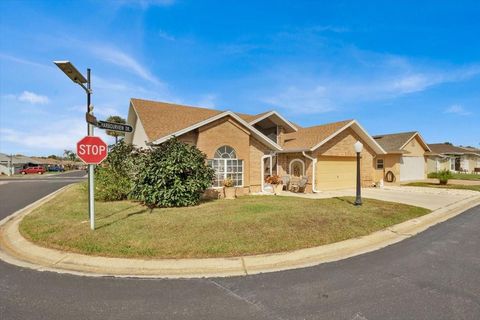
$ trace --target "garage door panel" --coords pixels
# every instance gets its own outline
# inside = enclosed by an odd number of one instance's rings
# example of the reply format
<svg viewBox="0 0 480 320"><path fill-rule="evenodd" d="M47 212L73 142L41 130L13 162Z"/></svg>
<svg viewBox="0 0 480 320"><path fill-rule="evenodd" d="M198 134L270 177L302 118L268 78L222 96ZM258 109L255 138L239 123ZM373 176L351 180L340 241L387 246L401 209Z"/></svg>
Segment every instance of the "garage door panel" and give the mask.
<svg viewBox="0 0 480 320"><path fill-rule="evenodd" d="M421 180L425 179L425 161L424 157L410 157L402 156L400 160L400 181Z"/></svg>
<svg viewBox="0 0 480 320"><path fill-rule="evenodd" d="M356 176L356 162L355 158L349 157L319 157L317 164L316 184L319 190L332 190L337 189L352 188L355 186Z"/></svg>

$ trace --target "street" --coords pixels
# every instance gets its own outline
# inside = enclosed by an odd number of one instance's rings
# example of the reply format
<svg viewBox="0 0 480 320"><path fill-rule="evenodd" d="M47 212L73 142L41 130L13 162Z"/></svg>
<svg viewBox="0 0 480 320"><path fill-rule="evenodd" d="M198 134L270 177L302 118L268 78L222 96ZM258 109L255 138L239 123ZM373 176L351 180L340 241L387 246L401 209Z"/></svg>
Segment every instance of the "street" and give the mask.
<svg viewBox="0 0 480 320"><path fill-rule="evenodd" d="M83 277L24 269L0 262L0 319L349 319L480 319L480 205L454 218L431 228L416 236L378 251L339 261L308 268L243 277L183 280L169 280L97 278ZM75 172L53 177L46 176L33 180L15 180L0 184L0 219L7 216L40 198L66 185L80 180L86 172Z"/></svg>

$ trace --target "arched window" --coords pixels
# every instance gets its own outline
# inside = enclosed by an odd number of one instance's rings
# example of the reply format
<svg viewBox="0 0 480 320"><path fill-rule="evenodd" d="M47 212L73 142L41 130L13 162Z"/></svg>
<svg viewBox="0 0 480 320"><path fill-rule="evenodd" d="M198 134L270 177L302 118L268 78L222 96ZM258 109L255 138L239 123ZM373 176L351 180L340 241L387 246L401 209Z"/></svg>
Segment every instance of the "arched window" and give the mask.
<svg viewBox="0 0 480 320"><path fill-rule="evenodd" d="M208 164L215 170L215 175L213 183L213 187L222 187L224 180L228 178L233 180L235 186L243 186L243 160L238 159L235 151L231 146L226 145L217 149L214 155L214 158L208 160Z"/></svg>
<svg viewBox="0 0 480 320"><path fill-rule="evenodd" d="M236 154L234 149L232 147L228 146L221 146L215 153L214 158L219 159L232 159L236 158Z"/></svg>
<svg viewBox="0 0 480 320"><path fill-rule="evenodd" d="M295 159L291 161L289 165L289 171L290 175L297 177L301 177L305 175L305 163L300 159Z"/></svg>

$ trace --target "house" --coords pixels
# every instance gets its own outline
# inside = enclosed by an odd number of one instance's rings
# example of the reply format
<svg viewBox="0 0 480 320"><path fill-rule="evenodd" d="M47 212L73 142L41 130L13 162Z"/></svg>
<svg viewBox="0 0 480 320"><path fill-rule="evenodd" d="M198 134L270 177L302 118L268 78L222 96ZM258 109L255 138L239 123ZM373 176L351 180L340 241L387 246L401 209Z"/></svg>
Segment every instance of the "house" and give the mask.
<svg viewBox="0 0 480 320"><path fill-rule="evenodd" d="M0 152L0 174L5 175L9 175L18 174L20 170L29 165L35 165L38 163L34 159L21 155L8 155Z"/></svg>
<svg viewBox="0 0 480 320"><path fill-rule="evenodd" d="M374 159L379 155L384 155L385 151L354 119L305 128L295 125L275 110L254 115L137 99L131 99L129 109L127 122L134 127L134 132L126 134L125 142L141 147L148 147L163 143L174 136L182 141L196 146L207 155L208 162L216 171L212 188L221 188L224 179L228 177L233 179L238 193L263 192L265 178L269 175L289 176L295 178L306 177L307 181L305 192L313 192L342 188L355 188L356 174L356 155L354 149L354 142L359 141L364 145L361 164L361 181L363 186L372 186L376 181L377 171L374 167Z"/></svg>
<svg viewBox="0 0 480 320"><path fill-rule="evenodd" d="M411 132L406 132L373 136L375 140L388 154L378 156L375 161L375 165L376 169L381 170L381 177L376 178L383 179L388 182L418 180L422 180L426 178L427 170L427 158L431 151L428 145L418 132L415 131Z"/></svg>
<svg viewBox="0 0 480 320"><path fill-rule="evenodd" d="M435 172L446 169L456 172L475 172L475 168L480 168L480 150L473 148L458 147L448 143L437 143L428 145L435 154L430 157L429 158L428 172Z"/></svg>

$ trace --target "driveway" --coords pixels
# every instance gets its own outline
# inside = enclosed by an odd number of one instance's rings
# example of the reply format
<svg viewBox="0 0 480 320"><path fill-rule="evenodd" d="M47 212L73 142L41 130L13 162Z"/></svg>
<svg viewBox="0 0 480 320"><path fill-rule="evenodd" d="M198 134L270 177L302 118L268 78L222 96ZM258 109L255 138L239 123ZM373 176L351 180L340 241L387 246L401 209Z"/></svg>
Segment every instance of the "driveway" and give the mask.
<svg viewBox="0 0 480 320"><path fill-rule="evenodd" d="M383 188L362 188L362 197L376 199L385 201L396 202L427 208L431 210L442 208L457 202L471 197L478 196L479 192L468 190L445 189L422 187L394 186L387 186ZM284 192L280 195L291 196L296 196L320 199L325 198L351 196L355 196L355 189L342 189L344 190L326 191L313 194L297 194L289 192Z"/></svg>
<svg viewBox="0 0 480 320"><path fill-rule="evenodd" d="M181 280L171 280L92 278L23 269L0 261L0 319L186 319L343 319L347 320L404 319L480 319L480 254L478 248L480 244L480 205L446 222L439 224L418 235L377 251L344 260L301 269L248 276L228 278ZM5 217L48 193L74 181L72 176L72 180L54 179L26 182L12 182L0 186L0 216ZM386 194L393 198L394 190L363 190L367 193Z"/></svg>

